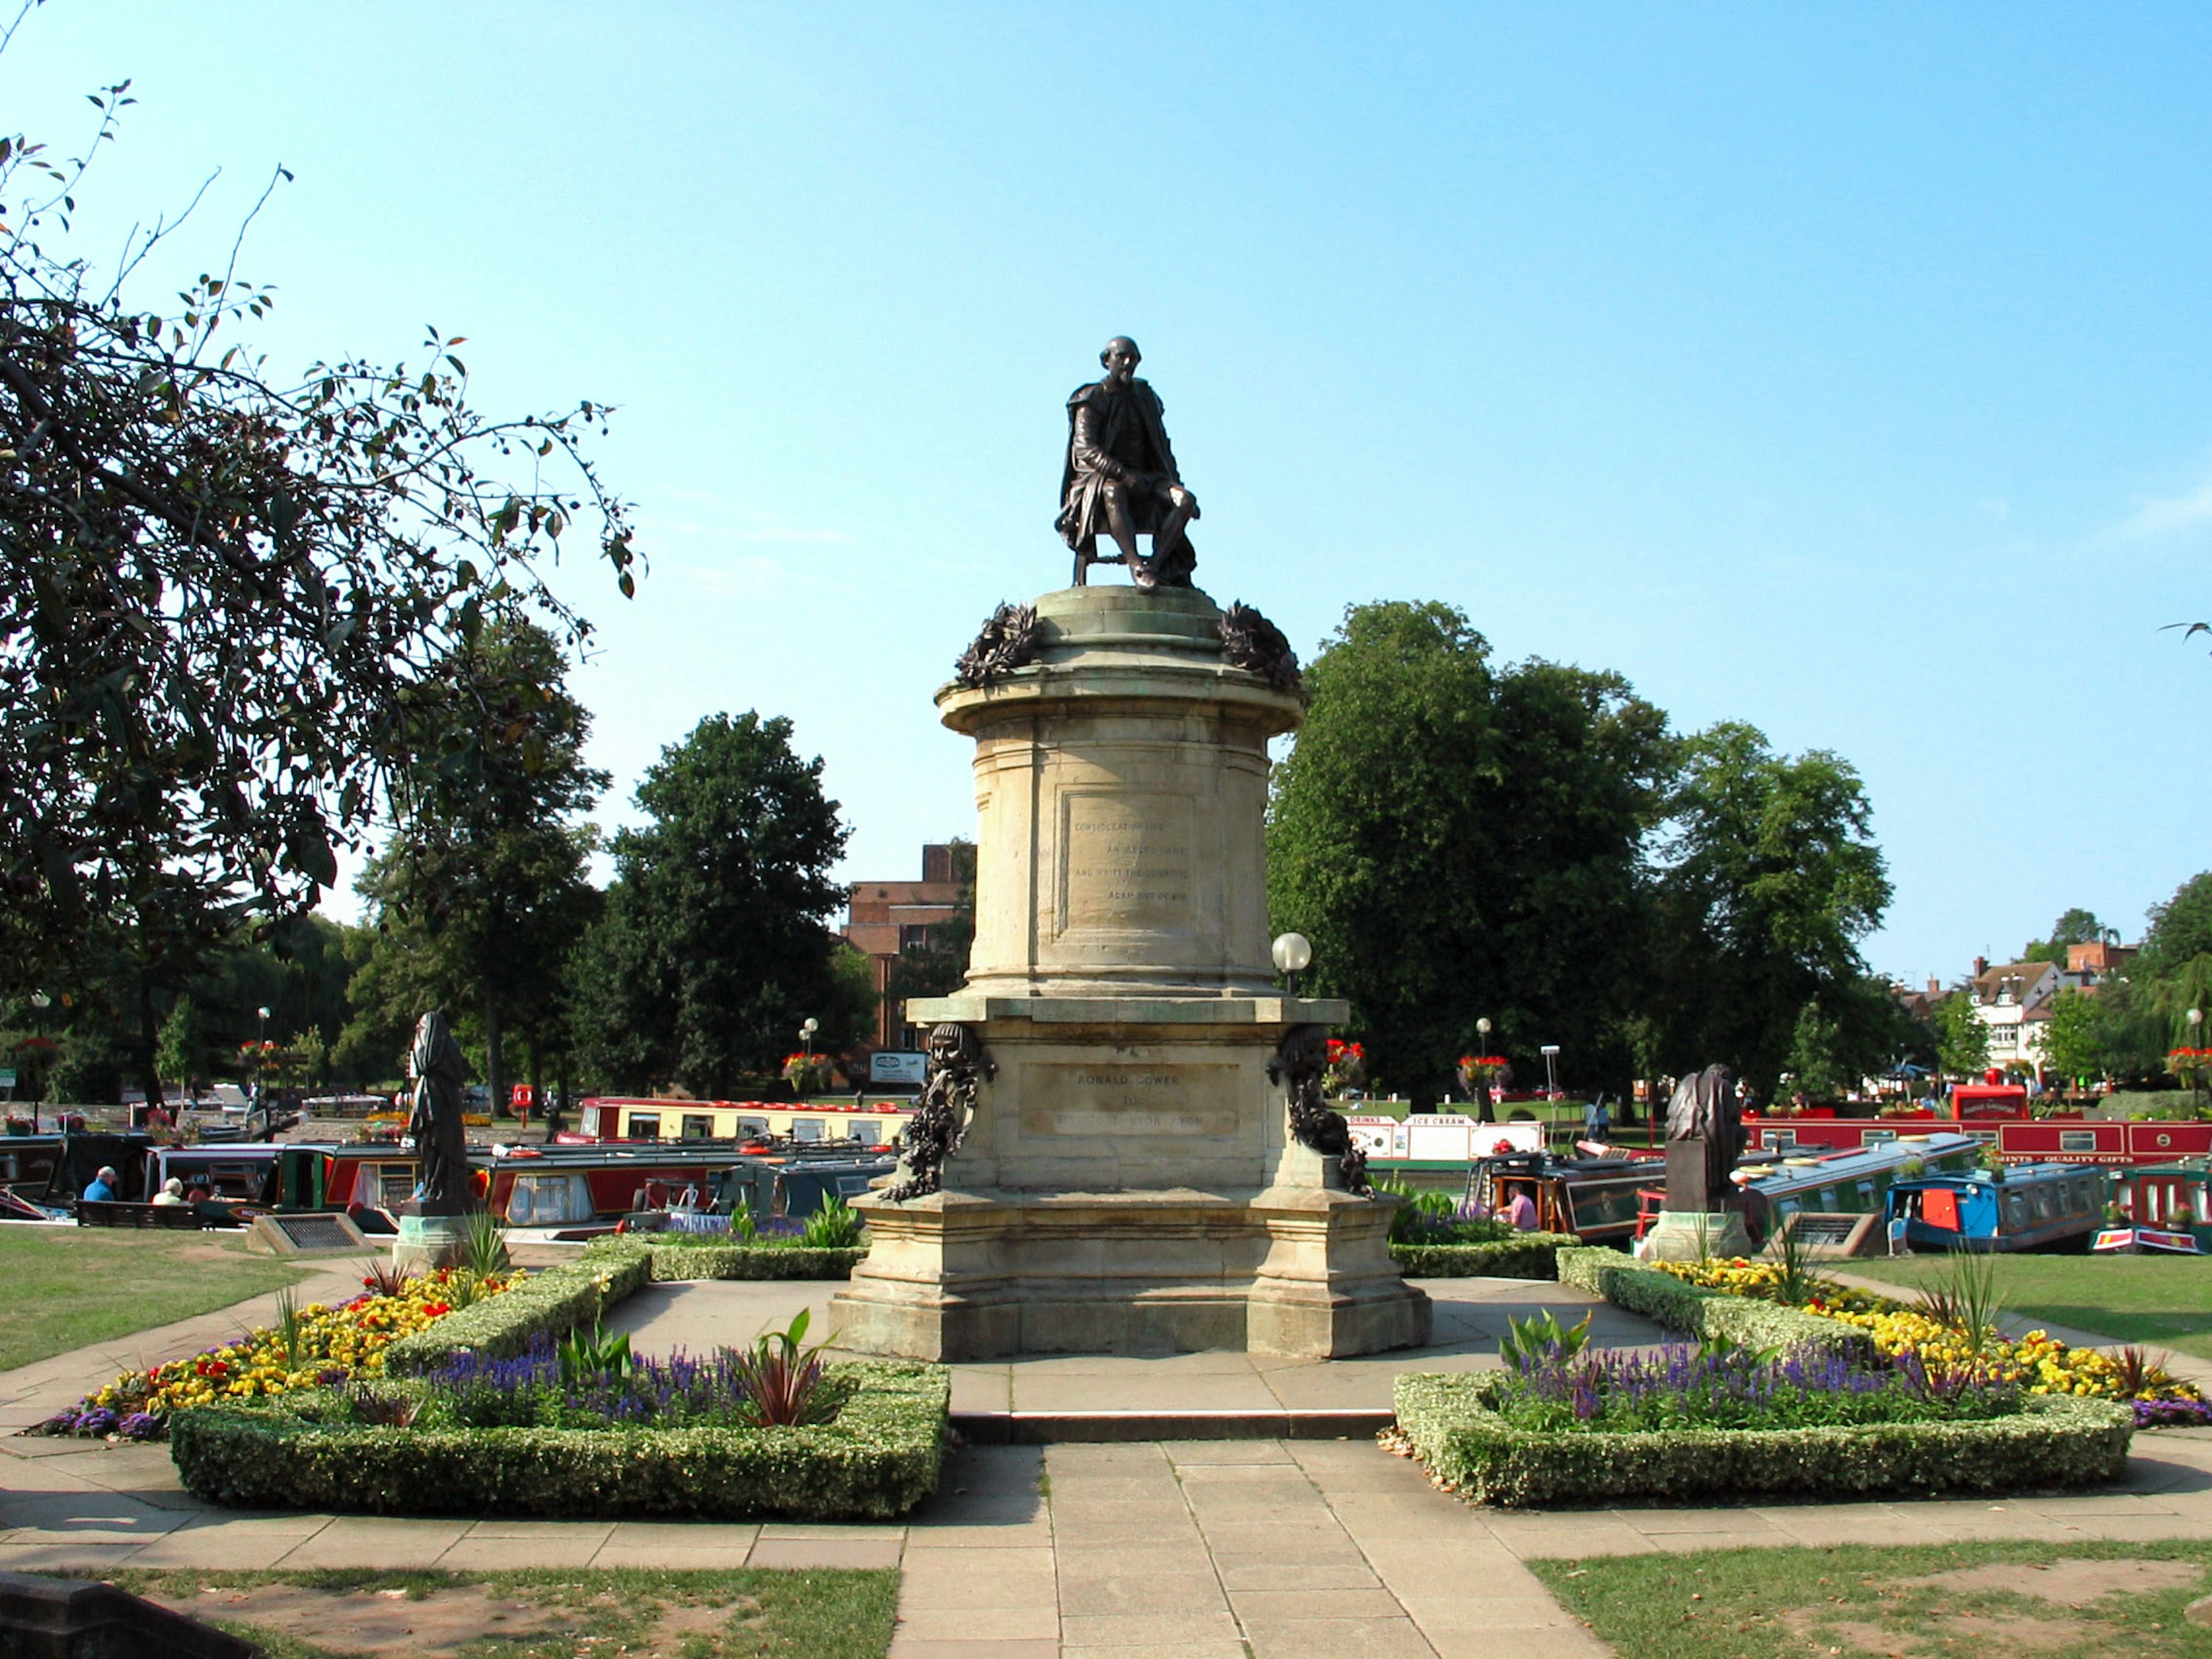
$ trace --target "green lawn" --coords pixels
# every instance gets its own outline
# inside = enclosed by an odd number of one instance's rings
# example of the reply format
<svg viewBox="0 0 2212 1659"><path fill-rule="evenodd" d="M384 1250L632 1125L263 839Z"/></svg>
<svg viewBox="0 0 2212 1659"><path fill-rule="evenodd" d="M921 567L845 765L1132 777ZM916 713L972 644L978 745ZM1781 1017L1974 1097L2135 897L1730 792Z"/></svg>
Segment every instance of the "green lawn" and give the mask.
<svg viewBox="0 0 2212 1659"><path fill-rule="evenodd" d="M9 1292L0 1299L0 1370L228 1306L250 1297L297 1282L308 1270L272 1258L247 1255L237 1233L45 1227L0 1224L0 1282Z"/></svg>
<svg viewBox="0 0 2212 1659"><path fill-rule="evenodd" d="M542 1569L512 1572L112 1571L101 1575L118 1587L167 1605L260 1644L272 1659L349 1659L356 1655L453 1654L459 1659L611 1659L617 1654L681 1655L684 1659L883 1659L891 1639L899 1577L896 1570L740 1570L717 1571Z"/></svg>
<svg viewBox="0 0 2212 1659"><path fill-rule="evenodd" d="M2009 1310L2124 1340L2155 1344L2212 1359L2212 1258L2005 1254L1996 1258L2000 1291ZM1948 1263L1942 1257L1923 1256L1897 1260L1854 1261L1847 1265L1852 1273L1911 1291L1946 1272Z"/></svg>
<svg viewBox="0 0 2212 1659"><path fill-rule="evenodd" d="M1805 1659L1805 1655L1911 1656L1915 1659L2212 1659L2212 1628L2184 1621L2183 1607L2212 1589L2212 1544L2181 1541L2063 1544L2002 1542L1899 1547L1767 1548L1529 1562L1544 1583L1616 1653L1640 1659Z"/></svg>

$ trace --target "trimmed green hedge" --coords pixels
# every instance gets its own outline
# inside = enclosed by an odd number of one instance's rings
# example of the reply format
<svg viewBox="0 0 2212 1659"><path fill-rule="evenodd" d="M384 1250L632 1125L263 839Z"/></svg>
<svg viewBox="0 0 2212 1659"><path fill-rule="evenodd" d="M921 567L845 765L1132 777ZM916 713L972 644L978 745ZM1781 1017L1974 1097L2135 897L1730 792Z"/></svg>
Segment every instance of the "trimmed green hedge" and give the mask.
<svg viewBox="0 0 2212 1659"><path fill-rule="evenodd" d="M936 1490L947 1419L950 1373L939 1366L858 1361L826 1368L854 1387L835 1422L808 1427L565 1430L535 1428L442 1430L330 1425L312 1420L333 1396L316 1390L255 1407L213 1406L177 1413L171 1424L171 1454L186 1489L203 1500L230 1506L380 1513L568 1516L650 1516L836 1521L896 1518Z"/></svg>
<svg viewBox="0 0 2212 1659"><path fill-rule="evenodd" d="M1559 1280L1601 1296L1615 1307L1645 1316L1666 1329L1699 1339L1720 1335L1756 1347L1808 1346L1858 1351L1870 1349L1870 1338L1857 1328L1778 1304L1735 1296L1691 1284L1672 1274L1641 1266L1620 1252L1601 1246L1559 1249L1556 1257Z"/></svg>
<svg viewBox="0 0 2212 1659"><path fill-rule="evenodd" d="M1546 1280L1557 1279L1556 1253L1562 1248L1578 1248L1580 1241L1573 1235L1532 1233L1484 1243L1443 1245L1392 1244L1391 1254L1405 1275L1412 1278L1478 1276Z"/></svg>
<svg viewBox="0 0 2212 1659"><path fill-rule="evenodd" d="M588 1249L580 1260L532 1273L521 1285L440 1318L423 1330L396 1340L384 1351L387 1375L402 1376L434 1368L465 1349L502 1359L520 1353L533 1336L543 1331L559 1337L579 1325L593 1323L608 1307L636 1292L650 1278L650 1261L641 1255L608 1254L594 1257Z"/></svg>
<svg viewBox="0 0 2212 1659"><path fill-rule="evenodd" d="M1595 1503L1641 1495L1681 1498L1710 1494L1788 1493L1833 1497L2087 1486L2123 1479L2134 1420L2131 1408L2116 1402L2063 1396L2031 1397L2017 1416L1945 1424L1901 1424L1775 1431L1680 1430L1660 1432L1539 1432L1514 1429L1488 1408L1498 1379L1480 1375L1406 1374L1395 1380L1397 1425L1427 1468L1471 1501L1508 1505Z"/></svg>
<svg viewBox="0 0 2212 1659"><path fill-rule="evenodd" d="M763 1246L709 1242L691 1237L644 1234L597 1241L585 1251L582 1261L625 1259L633 1255L644 1255L653 1281L717 1280L821 1280L848 1279L855 1264L867 1255L866 1246L829 1249L797 1245Z"/></svg>

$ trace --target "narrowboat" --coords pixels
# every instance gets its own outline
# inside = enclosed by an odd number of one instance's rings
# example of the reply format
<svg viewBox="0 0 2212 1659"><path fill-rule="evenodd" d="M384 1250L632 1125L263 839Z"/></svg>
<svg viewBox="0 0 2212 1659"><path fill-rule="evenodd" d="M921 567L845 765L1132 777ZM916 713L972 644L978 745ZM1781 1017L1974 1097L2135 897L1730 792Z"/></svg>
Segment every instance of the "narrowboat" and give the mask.
<svg viewBox="0 0 2212 1659"><path fill-rule="evenodd" d="M1742 1194L1746 1227L1756 1241L1773 1237L1790 1215L1797 1213L1887 1216L1890 1189L1909 1170L1913 1176L1965 1170L1980 1153L1981 1143L1966 1135L1947 1133L1879 1144L1863 1150L1836 1152L1741 1166L1735 1176Z"/></svg>
<svg viewBox="0 0 2212 1659"><path fill-rule="evenodd" d="M592 1096L580 1103L578 1132L568 1139L599 1143L619 1141L722 1141L738 1144L853 1142L872 1148L893 1146L914 1109L910 1101L888 1099L872 1103L700 1101Z"/></svg>
<svg viewBox="0 0 2212 1659"><path fill-rule="evenodd" d="M1656 1158L1563 1158L1540 1151L1480 1157L1474 1162L1468 1183L1468 1197L1495 1213L1524 1194L1535 1206L1537 1231L1575 1235L1589 1243L1627 1244L1639 1233L1640 1194L1664 1182L1664 1161ZM1486 1125L1486 1129L1516 1126Z"/></svg>
<svg viewBox="0 0 2212 1659"><path fill-rule="evenodd" d="M2086 1247L2104 1220L2106 1178L2095 1171L2069 1164L2046 1164L1952 1171L1893 1182L1889 1193L1889 1218L1904 1221L1905 1243L1914 1249L2002 1251Z"/></svg>
<svg viewBox="0 0 2212 1659"><path fill-rule="evenodd" d="M2061 1163L2119 1167L2161 1164L2212 1155L2212 1122L2087 1119L2075 1115L1997 1118L1979 1111L1942 1120L1929 1113L1849 1119L1819 1108L1805 1114L1780 1118L1746 1115L1747 1147L1774 1155L1859 1149L1939 1133L1963 1133L1995 1148L2008 1163Z"/></svg>
<svg viewBox="0 0 2212 1659"><path fill-rule="evenodd" d="M2094 1238L2092 1250L2103 1254L2139 1254L2147 1250L2167 1254L2204 1254L2205 1241L2212 1233L2212 1185L2204 1160L2134 1168L2112 1178L2112 1208L2118 1213Z"/></svg>
<svg viewBox="0 0 2212 1659"><path fill-rule="evenodd" d="M1346 1114L1352 1144L1366 1152L1371 1173L1393 1175L1448 1173L1464 1176L1478 1159L1543 1153L1547 1146L1547 1125L1532 1120L1484 1123L1473 1117L1455 1113L1413 1113L1402 1119L1385 1115Z"/></svg>

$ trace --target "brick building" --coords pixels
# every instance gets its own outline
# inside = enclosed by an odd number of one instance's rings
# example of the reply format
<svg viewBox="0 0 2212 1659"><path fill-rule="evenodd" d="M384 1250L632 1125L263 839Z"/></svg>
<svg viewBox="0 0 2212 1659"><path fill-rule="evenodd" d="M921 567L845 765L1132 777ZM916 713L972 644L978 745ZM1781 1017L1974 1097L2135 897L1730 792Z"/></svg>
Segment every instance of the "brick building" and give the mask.
<svg viewBox="0 0 2212 1659"><path fill-rule="evenodd" d="M975 848L969 842L924 845L920 881L859 881L850 886L845 939L872 962L875 988L881 999L872 1048L905 1049L918 1046L918 1038L906 1028L890 994L890 977L902 955L913 955L945 943L948 924L968 922L972 914Z"/></svg>

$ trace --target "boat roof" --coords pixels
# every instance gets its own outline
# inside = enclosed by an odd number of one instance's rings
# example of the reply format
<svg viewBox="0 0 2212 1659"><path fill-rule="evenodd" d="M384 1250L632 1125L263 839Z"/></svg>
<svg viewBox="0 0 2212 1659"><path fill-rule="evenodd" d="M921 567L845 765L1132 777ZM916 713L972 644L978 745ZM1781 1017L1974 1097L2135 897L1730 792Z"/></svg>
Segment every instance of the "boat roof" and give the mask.
<svg viewBox="0 0 2212 1659"><path fill-rule="evenodd" d="M1875 1146L1820 1154L1785 1154L1762 1161L1771 1173L1753 1176L1743 1184L1763 1194L1783 1192L1801 1187L1818 1188L1877 1173L1892 1172L1912 1158L1928 1158L1978 1150L1982 1143L1964 1133L1944 1132L1921 1137L1904 1137Z"/></svg>
<svg viewBox="0 0 2212 1659"><path fill-rule="evenodd" d="M2094 1166L2065 1163L2010 1164L1999 1171L1979 1167L1948 1171L1934 1171L1919 1177L1897 1182L1897 1187L1911 1188L1936 1185L1969 1184L2015 1186L2089 1176L2102 1177L2106 1172Z"/></svg>
<svg viewBox="0 0 2212 1659"><path fill-rule="evenodd" d="M2148 1175L2192 1176L2202 1179L2212 1173L2212 1160L2197 1158L2175 1160L2162 1164L2119 1168L2111 1171L2117 1178L2123 1179Z"/></svg>

